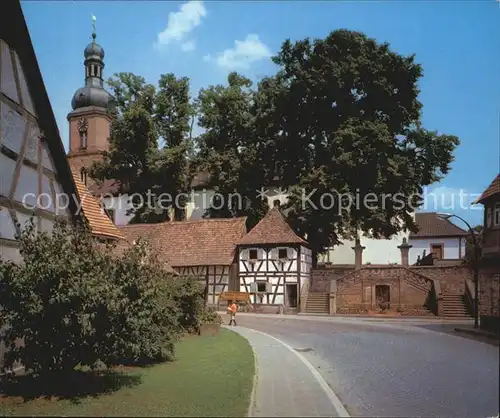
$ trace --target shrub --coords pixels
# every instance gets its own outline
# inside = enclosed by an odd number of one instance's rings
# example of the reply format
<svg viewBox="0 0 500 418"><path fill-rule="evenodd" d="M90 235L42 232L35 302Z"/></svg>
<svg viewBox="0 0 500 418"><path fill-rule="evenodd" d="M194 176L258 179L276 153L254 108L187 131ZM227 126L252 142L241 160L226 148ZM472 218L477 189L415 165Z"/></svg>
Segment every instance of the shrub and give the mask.
<svg viewBox="0 0 500 418"><path fill-rule="evenodd" d="M86 227L74 228L59 220L55 225L52 234L36 233L33 223L29 224L18 239L24 263L18 265L0 260L0 302L1 326L7 326L2 338L9 350L5 359L5 367L10 368L17 360L37 374L73 371L77 365L94 368L99 364L109 366L117 364L144 363L165 360L173 355L176 341L183 330L197 329L204 306L203 289L195 279L175 277L154 263L145 263L146 248L141 245L135 246L119 256L115 256L110 246L97 243ZM15 345L17 339L24 339L24 346Z"/></svg>
<svg viewBox="0 0 500 418"><path fill-rule="evenodd" d="M200 316L200 323L210 324L214 323L215 324L222 324L223 321L221 316L220 315L216 310L212 308L209 308L204 310Z"/></svg>

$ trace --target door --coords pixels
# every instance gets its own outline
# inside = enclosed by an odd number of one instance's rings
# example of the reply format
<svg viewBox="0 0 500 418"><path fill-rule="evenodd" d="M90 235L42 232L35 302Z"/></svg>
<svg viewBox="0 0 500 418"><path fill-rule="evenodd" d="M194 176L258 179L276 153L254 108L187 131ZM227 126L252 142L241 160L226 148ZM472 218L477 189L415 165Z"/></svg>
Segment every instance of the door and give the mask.
<svg viewBox="0 0 500 418"><path fill-rule="evenodd" d="M443 259L443 244L431 244L431 251L436 259L441 260Z"/></svg>
<svg viewBox="0 0 500 418"><path fill-rule="evenodd" d="M376 285L375 290L377 307L384 310L389 309L390 305L390 286L388 285Z"/></svg>
<svg viewBox="0 0 500 418"><path fill-rule="evenodd" d="M296 308L298 304L298 285L296 284L286 284L286 290L287 306L291 308Z"/></svg>

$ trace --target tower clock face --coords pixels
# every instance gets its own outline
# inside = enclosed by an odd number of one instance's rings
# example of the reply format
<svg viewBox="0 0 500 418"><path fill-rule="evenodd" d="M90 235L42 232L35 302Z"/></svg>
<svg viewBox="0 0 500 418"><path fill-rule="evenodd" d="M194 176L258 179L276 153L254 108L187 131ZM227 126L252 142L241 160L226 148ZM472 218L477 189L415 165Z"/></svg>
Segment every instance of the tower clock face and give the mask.
<svg viewBox="0 0 500 418"><path fill-rule="evenodd" d="M81 118L78 122L77 124L79 132L86 132L88 128L88 123L87 119L83 118Z"/></svg>

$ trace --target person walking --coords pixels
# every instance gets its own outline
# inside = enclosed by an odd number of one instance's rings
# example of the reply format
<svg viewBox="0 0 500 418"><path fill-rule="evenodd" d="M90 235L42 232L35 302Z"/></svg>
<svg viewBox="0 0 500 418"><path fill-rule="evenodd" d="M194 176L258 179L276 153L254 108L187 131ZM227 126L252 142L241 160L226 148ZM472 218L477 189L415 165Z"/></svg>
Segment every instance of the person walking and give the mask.
<svg viewBox="0 0 500 418"><path fill-rule="evenodd" d="M235 318L237 310L237 305L235 301L233 300L231 305L228 308L228 312L230 315L230 319L229 324L231 327L232 323L235 327L237 325L236 322Z"/></svg>

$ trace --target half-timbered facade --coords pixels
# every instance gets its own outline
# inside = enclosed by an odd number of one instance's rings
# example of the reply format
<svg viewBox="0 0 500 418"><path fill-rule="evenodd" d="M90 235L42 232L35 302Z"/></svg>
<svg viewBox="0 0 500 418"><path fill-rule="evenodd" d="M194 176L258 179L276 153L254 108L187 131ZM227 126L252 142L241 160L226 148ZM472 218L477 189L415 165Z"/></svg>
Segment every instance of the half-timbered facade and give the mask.
<svg viewBox="0 0 500 418"><path fill-rule="evenodd" d="M301 289L310 278L312 263L312 253L307 242L294 233L281 214L280 209L276 206L268 212L264 218L245 236L240 241L238 247L238 274L240 291L251 293L252 303L256 305L278 305L288 308L295 309L300 306L300 299Z"/></svg>
<svg viewBox="0 0 500 418"><path fill-rule="evenodd" d="M7 0L2 2L0 17L0 254L2 258L17 261L21 260L15 235L28 219L34 216L36 226L39 230L50 231L57 215L73 219L76 213L75 189L71 174L54 116L43 81L29 34L19 1L15 0Z"/></svg>
<svg viewBox="0 0 500 418"><path fill-rule="evenodd" d="M205 297L207 305L216 307L220 293L232 290L238 290L236 267L236 247L238 242L246 233L245 218L232 218L230 219L205 219L194 221L177 221L154 224L136 224L120 226L119 230L132 242L140 240L146 241L159 260L167 263L180 275L197 277L206 289Z"/></svg>

